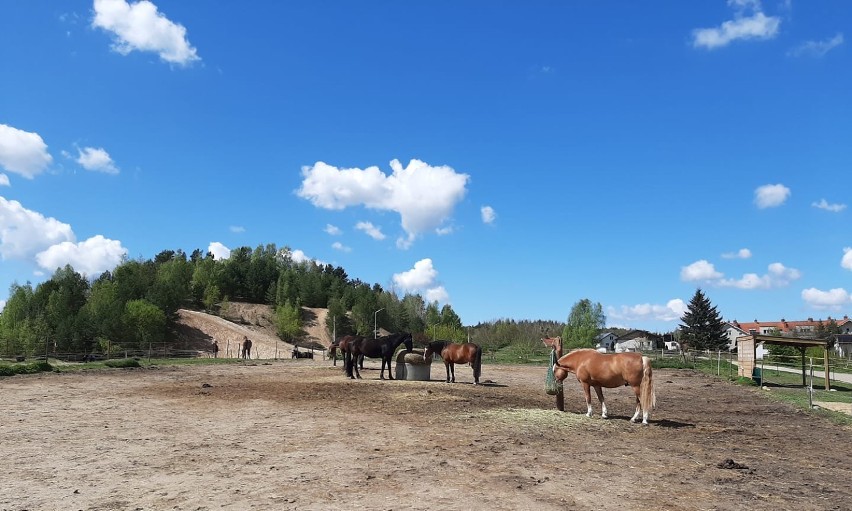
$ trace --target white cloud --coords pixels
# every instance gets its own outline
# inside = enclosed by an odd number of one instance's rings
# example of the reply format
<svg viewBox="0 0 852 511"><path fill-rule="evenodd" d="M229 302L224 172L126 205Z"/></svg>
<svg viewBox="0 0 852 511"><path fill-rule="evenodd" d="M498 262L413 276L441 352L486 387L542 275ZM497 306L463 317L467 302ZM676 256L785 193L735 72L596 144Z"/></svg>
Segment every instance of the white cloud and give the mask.
<svg viewBox="0 0 852 511"><path fill-rule="evenodd" d="M681 269L681 280L688 282L701 281L709 281L719 279L723 277L722 273L716 271L714 265L705 260L699 260Z"/></svg>
<svg viewBox="0 0 852 511"><path fill-rule="evenodd" d="M848 270L852 270L852 247L846 247L843 249L844 253L841 262L841 267Z"/></svg>
<svg viewBox="0 0 852 511"><path fill-rule="evenodd" d="M6 300L0 300L0 311L1 313L4 309L6 304Z"/></svg>
<svg viewBox="0 0 852 511"><path fill-rule="evenodd" d="M241 226L235 226L235 225L229 227L230 232L240 234L238 233L243 233L246 231L245 227Z"/></svg>
<svg viewBox="0 0 852 511"><path fill-rule="evenodd" d="M807 41L789 51L788 56L798 57L801 56L810 56L820 58L833 49L843 44L844 38L842 33L838 33L833 37L823 41Z"/></svg>
<svg viewBox="0 0 852 511"><path fill-rule="evenodd" d="M433 266L432 259L426 258L415 263L413 269L400 273L394 274L392 278L394 284L406 292L417 292L422 294L428 302L436 301L445 303L449 302L449 295L444 287L438 284L437 279L438 273Z"/></svg>
<svg viewBox="0 0 852 511"><path fill-rule="evenodd" d="M483 206L481 209L481 214L482 222L486 224L490 224L495 221L497 216L495 211L492 207L488 206Z"/></svg>
<svg viewBox="0 0 852 511"><path fill-rule="evenodd" d="M665 305L653 304L639 304L631 306L622 306L618 308L612 307L608 307L607 317L625 321L646 321L650 320L665 321L670 321L679 320L687 310L687 305L682 299L673 299L668 301Z"/></svg>
<svg viewBox="0 0 852 511"><path fill-rule="evenodd" d="M752 273L744 274L743 277L737 280L731 279L722 279L715 283L723 287L733 287L741 289L769 289L787 286L793 281L801 278L801 272L793 268L788 268L780 263L773 263L768 266L768 273L762 276Z"/></svg>
<svg viewBox="0 0 852 511"><path fill-rule="evenodd" d="M725 253L721 256L726 259L749 259L752 255L751 251L747 248L743 248L735 252Z"/></svg>
<svg viewBox="0 0 852 511"><path fill-rule="evenodd" d="M320 266L325 266L327 263L321 260L312 258L308 256L304 251L297 249L289 252L289 256L292 261L296 263L305 263L313 261L316 264Z"/></svg>
<svg viewBox="0 0 852 511"><path fill-rule="evenodd" d="M9 201L0 196L0 258L5 259L27 259L55 244L67 241L75 241L75 236L70 225L61 222L53 218L47 218L39 213L25 208L17 201Z"/></svg>
<svg viewBox="0 0 852 511"><path fill-rule="evenodd" d="M342 234L342 230L335 226L331 224L327 224L325 229L323 230L328 234L333 236L337 236Z"/></svg>
<svg viewBox="0 0 852 511"><path fill-rule="evenodd" d="M362 231L375 240L382 240L387 237L381 232L380 228L375 226L371 222L363 222L358 222L355 226L356 229Z"/></svg>
<svg viewBox="0 0 852 511"><path fill-rule="evenodd" d="M339 251L346 252L351 252L352 249L350 247L346 246L339 242L335 242L332 244L332 248Z"/></svg>
<svg viewBox="0 0 852 511"><path fill-rule="evenodd" d="M4 174L0 173L0 186L10 186L10 182L8 176Z"/></svg>
<svg viewBox="0 0 852 511"><path fill-rule="evenodd" d="M100 234L82 242L78 243L67 241L54 245L36 255L36 261L41 268L51 271L69 264L78 272L89 277L95 277L106 271L111 270L117 266L127 254L127 249L123 247L120 241L108 239Z"/></svg>
<svg viewBox="0 0 852 511"><path fill-rule="evenodd" d="M845 204L831 204L827 202L824 198L817 202L812 203L812 207L828 211L837 213L843 211L848 206Z"/></svg>
<svg viewBox="0 0 852 511"><path fill-rule="evenodd" d="M801 294L803 300L810 306L816 309L840 310L849 306L852 301L848 292L842 288L835 288L828 291L823 291L816 288L809 288L803 290Z"/></svg>
<svg viewBox="0 0 852 511"><path fill-rule="evenodd" d="M738 40L760 39L765 40L774 38L778 33L781 20L778 16L766 16L763 12L759 1L753 0L729 0L728 4L734 8L734 16L732 20L724 21L719 27L695 29L692 33L694 47L703 47L710 50L726 46L732 42Z"/></svg>
<svg viewBox="0 0 852 511"><path fill-rule="evenodd" d="M436 229L435 231L437 235L442 236L450 234L454 232L454 228L451 226L444 226L446 227L441 227Z"/></svg>
<svg viewBox="0 0 852 511"><path fill-rule="evenodd" d="M220 260L229 259L231 252L231 250L223 244L219 242L211 242L208 247L208 252L213 254L215 260Z"/></svg>
<svg viewBox="0 0 852 511"><path fill-rule="evenodd" d="M95 15L92 21L92 27L103 29L113 34L113 50L125 56L132 51L155 52L164 61L174 64L187 65L200 59L195 48L191 46L186 37L186 28L180 24L172 22L162 14L152 2L145 0L129 3L124 0L94 0Z"/></svg>
<svg viewBox="0 0 852 511"><path fill-rule="evenodd" d="M754 201L758 208L762 209L779 206L783 204L791 194L791 190L782 184L775 184L773 185L765 185L758 187L755 191L755 196Z"/></svg>
<svg viewBox="0 0 852 511"><path fill-rule="evenodd" d="M52 156L47 152L47 146L37 133L28 132L0 123L0 166L7 171L19 174L25 178L31 179L45 170L53 160Z"/></svg>
<svg viewBox="0 0 852 511"><path fill-rule="evenodd" d="M397 239L397 246L408 248L420 234L437 228L451 216L454 208L464 197L469 176L457 172L449 166L432 166L413 158L405 168L397 159L390 162L393 173L387 176L374 166L364 169L339 169L321 162L302 168L303 182L296 195L323 209L339 210L356 206L385 211L394 211L400 215L401 225L407 236Z"/></svg>
<svg viewBox="0 0 852 511"><path fill-rule="evenodd" d="M101 172L109 174L118 174L119 170L110 156L103 148L98 148L86 147L82 149L78 148L79 156L75 161L87 170Z"/></svg>

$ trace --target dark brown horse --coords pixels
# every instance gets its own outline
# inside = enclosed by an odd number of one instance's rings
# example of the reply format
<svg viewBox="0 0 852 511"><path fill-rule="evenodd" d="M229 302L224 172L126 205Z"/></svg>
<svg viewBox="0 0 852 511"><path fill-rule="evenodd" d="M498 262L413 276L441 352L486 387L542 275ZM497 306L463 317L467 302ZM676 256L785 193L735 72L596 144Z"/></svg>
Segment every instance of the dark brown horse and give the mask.
<svg viewBox="0 0 852 511"><path fill-rule="evenodd" d="M351 376L351 370L346 366L345 361L346 354L350 351L353 341L364 338L362 336L348 335L342 337L329 347L330 354L329 356L333 358L333 365L336 366L337 358L337 352L339 351L344 362L343 370L347 372L347 376ZM359 356L358 360L358 364L362 370L363 368L363 356Z"/></svg>
<svg viewBox="0 0 852 511"><path fill-rule="evenodd" d="M351 378L361 378L357 365L352 362L359 356L382 359L382 365L380 375L380 379L384 379L384 373L385 365L387 365L388 375L388 379L394 379L391 373L391 360L394 353L399 345L404 344L409 353L413 348L413 341L411 333L400 333L376 338L362 337L353 341L350 350L346 352L345 365L347 368L347 375Z"/></svg>
<svg viewBox="0 0 852 511"><path fill-rule="evenodd" d="M437 340L428 343L424 353L424 359L428 360L434 353L438 353L444 361L447 374L446 383L455 383L454 366L457 363L464 364L469 362L473 369L474 381L474 385L478 384L481 373L481 365L482 351L481 347L474 343L457 344L450 341Z"/></svg>
<svg viewBox="0 0 852 511"><path fill-rule="evenodd" d="M556 379L562 382L570 373L574 373L583 387L587 406L587 417L592 415L590 387L594 388L602 407L602 417L607 418L607 409L602 392L602 387L610 388L631 385L636 397L636 409L631 422L638 420L641 412L643 424L648 424L649 413L655 406L655 396L650 359L637 353L602 354L593 349L576 349L559 358L553 368Z"/></svg>

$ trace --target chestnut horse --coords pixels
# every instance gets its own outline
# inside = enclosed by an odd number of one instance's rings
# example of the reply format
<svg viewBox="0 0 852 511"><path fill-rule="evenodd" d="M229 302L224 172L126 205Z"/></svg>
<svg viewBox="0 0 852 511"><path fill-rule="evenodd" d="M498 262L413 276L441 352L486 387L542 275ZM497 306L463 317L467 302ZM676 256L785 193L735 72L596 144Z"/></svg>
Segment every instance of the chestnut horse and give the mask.
<svg viewBox="0 0 852 511"><path fill-rule="evenodd" d="M347 376L351 376L351 370L345 366L345 359L346 353L348 353L354 340L364 338L360 336L348 335L339 339L329 347L330 352L329 357L333 358L333 365L336 366L337 358L337 352L341 352L341 357L344 361L343 369L347 372ZM358 360L360 368L363 369L363 356L360 356Z"/></svg>
<svg viewBox="0 0 852 511"><path fill-rule="evenodd" d="M423 356L426 361L435 353L439 353L444 362L447 374L446 383L455 383L454 366L457 363L465 364L469 362L473 369L474 381L474 385L478 384L481 373L481 367L482 351L481 347L474 343L457 344L450 341L443 341L439 340L428 343Z"/></svg>
<svg viewBox="0 0 852 511"><path fill-rule="evenodd" d="M357 364L353 362L357 360L359 356L363 357L378 358L382 358L382 365L380 375L380 379L385 380L384 375L385 365L387 365L388 379L394 379L391 373L391 360L394 353L401 344L404 344L408 352L412 351L413 347L413 341L411 333L399 333L377 338L359 337L352 341L350 349L345 354L344 366L346 367L347 375L351 378L361 378L360 372Z"/></svg>
<svg viewBox="0 0 852 511"><path fill-rule="evenodd" d="M655 406L655 396L650 359L637 353L602 354L593 349L576 349L559 358L553 368L556 379L562 382L570 373L574 373L583 387L587 406L587 416L591 418L592 410L590 387L594 388L602 408L602 417L607 419L607 409L601 387L612 388L630 384L636 396L636 412L630 420L634 423L642 413L642 423L647 425L650 412Z"/></svg>

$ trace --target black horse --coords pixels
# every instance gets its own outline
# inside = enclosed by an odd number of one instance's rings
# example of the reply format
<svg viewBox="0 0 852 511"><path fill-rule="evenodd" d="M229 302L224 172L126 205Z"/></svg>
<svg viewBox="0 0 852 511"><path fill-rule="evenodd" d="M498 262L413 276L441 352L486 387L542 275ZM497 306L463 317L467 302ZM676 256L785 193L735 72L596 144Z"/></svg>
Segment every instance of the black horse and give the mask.
<svg viewBox="0 0 852 511"><path fill-rule="evenodd" d="M352 362L359 356L363 356L371 358L382 358L382 365L380 375L380 379L384 379L384 373L385 365L387 365L388 375L388 379L394 379L391 373L391 359L398 346L404 344L409 353L413 348L413 341L411 333L397 333L375 339L365 337L358 338L352 342L350 350L346 352L346 356L345 363L347 374L350 378L361 378L357 365Z"/></svg>
<svg viewBox="0 0 852 511"><path fill-rule="evenodd" d="M352 335L348 335L339 339L330 346L330 357L333 358L333 363L336 367L337 357L337 352L339 351L344 362L343 369L346 372L347 376L352 376L351 368L346 363L346 357L347 353L350 353L352 344L357 340L363 339L365 337ZM364 359L363 355L359 355L357 359L360 369L363 369L364 365Z"/></svg>

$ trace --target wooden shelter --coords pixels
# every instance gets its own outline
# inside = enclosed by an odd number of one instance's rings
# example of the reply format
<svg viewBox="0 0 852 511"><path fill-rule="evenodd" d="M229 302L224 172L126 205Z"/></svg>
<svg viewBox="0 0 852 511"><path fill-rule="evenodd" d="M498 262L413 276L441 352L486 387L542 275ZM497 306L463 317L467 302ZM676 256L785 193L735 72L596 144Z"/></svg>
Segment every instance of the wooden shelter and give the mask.
<svg viewBox="0 0 852 511"><path fill-rule="evenodd" d="M761 343L773 345L792 346L798 348L801 354L802 380L802 386L807 385L806 374L805 350L810 347L823 347L825 374L825 389L830 391L830 372L829 349L832 343L832 339L820 339L788 337L754 334L737 338L738 352L738 375L754 379L754 370L756 366L756 346Z"/></svg>

